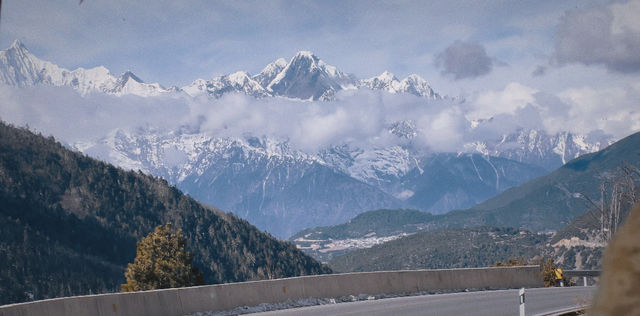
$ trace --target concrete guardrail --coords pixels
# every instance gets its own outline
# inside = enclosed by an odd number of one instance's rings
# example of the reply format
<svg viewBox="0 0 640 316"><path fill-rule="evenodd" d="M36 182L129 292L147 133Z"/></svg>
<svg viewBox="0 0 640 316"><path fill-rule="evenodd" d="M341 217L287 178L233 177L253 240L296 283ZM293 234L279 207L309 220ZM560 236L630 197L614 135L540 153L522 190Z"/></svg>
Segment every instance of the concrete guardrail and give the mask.
<svg viewBox="0 0 640 316"><path fill-rule="evenodd" d="M62 298L0 306L0 316L29 315L59 316L66 315L95 315L106 316L129 315L146 315L169 316L184 315L197 312L230 310L242 306L256 306L262 303L274 303L305 298L332 298L351 295L405 294L433 290L498 289L542 286L539 266L526 266L522 267L504 267L464 269L391 271L320 275L268 280L138 292L105 294Z"/></svg>
<svg viewBox="0 0 640 316"><path fill-rule="evenodd" d="M566 270L562 272L565 277L592 277L596 277L600 276L601 272L601 270Z"/></svg>
<svg viewBox="0 0 640 316"><path fill-rule="evenodd" d="M582 277L583 279L583 286L588 286L588 278L590 278L599 277L601 273L601 270L567 270L563 271L563 276L567 278L577 278Z"/></svg>

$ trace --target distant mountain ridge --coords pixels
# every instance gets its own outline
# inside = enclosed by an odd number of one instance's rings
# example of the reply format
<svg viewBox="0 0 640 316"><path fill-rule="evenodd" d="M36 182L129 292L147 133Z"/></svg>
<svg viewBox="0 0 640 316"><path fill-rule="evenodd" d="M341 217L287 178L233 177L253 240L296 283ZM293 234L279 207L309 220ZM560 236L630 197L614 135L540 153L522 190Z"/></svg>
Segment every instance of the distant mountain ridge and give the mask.
<svg viewBox="0 0 640 316"><path fill-rule="evenodd" d="M287 141L267 137L227 138L213 138L200 133L174 131L168 134L144 130L137 132L118 131L97 142L78 143L74 146L83 153L109 161L128 169L141 170L162 177L203 202L229 210L281 238L285 238L302 229L319 225L336 225L367 210L385 208L415 208L440 214L451 209L470 207L508 188L545 173L543 168L506 159L472 154L430 154L423 156L409 149L397 146L385 149L362 150L341 146L333 147L315 154L298 150Z"/></svg>
<svg viewBox="0 0 640 316"><path fill-rule="evenodd" d="M333 224L351 217L364 210L386 207L398 207L403 205L398 199L376 187L355 179L328 165L319 157L291 148L287 142L281 142L268 138L210 138L205 135L188 133L160 134L144 132L140 133L128 133L121 131L111 135L98 143L82 144L81 152L108 160L129 169L141 169L164 178L201 201L231 211L255 225L280 237L285 237L303 228L319 223Z"/></svg>
<svg viewBox="0 0 640 316"><path fill-rule="evenodd" d="M327 64L309 51L300 51L287 62L284 58L280 58L266 66L260 73L253 76L243 71L216 77L209 80L197 79L190 84L181 88L176 87L166 88L156 83L148 84L129 71L116 78L103 66L87 69L80 68L73 70L64 69L51 62L42 60L31 54L21 42L16 40L9 48L0 52L0 83L15 86L51 85L71 87L83 95L93 92L121 95L129 94L147 97L170 93L185 93L191 96L195 96L203 94L217 98L229 93L240 93L255 97L272 97L276 96L296 99L330 101L338 91L363 88L384 90L390 93L408 93L427 98L439 99L440 95L436 93L424 79L414 74L401 81L391 80L384 86L370 85L372 79L358 80L352 75L341 72L336 67Z"/></svg>
<svg viewBox="0 0 640 316"><path fill-rule="evenodd" d="M556 168L571 159L604 147L612 141L611 136L595 134L588 136L562 132L550 134L534 129L520 129L508 134L492 137L467 139L459 152L445 153L426 151L417 144L430 135L411 120L383 122L391 142L383 147L338 142L312 152L302 150L287 139L261 135L248 135L225 137L199 131L197 127L177 127L173 130L162 130L158 127L111 130L107 135L70 144L72 148L131 170L141 170L162 177L202 201L231 211L282 238L309 226L337 224L367 210L383 208L413 208L440 214L450 210L467 208L509 188ZM310 100L332 101L343 90L363 89L420 96L425 106L438 105L442 97L432 89L425 80L414 74L400 80L388 71L374 78L359 80L326 63L310 52L301 51L288 61L281 58L269 64L257 75L241 71L207 80L199 79L184 88L173 87L166 89L156 84L147 84L130 71L116 78L105 68L67 70L36 58L17 41L8 49L0 52L0 83L16 86L47 85L70 87L83 94L104 93L119 95L133 94L138 96L181 95L189 102L191 97L219 98L235 93L258 98L295 99L303 106ZM489 120L469 122L468 129L484 128L493 123ZM305 198L291 199L293 192ZM312 211L316 216L306 216Z"/></svg>
<svg viewBox="0 0 640 316"><path fill-rule="evenodd" d="M182 90L193 96L205 93L213 97L219 97L228 92L237 92L256 97L280 96L295 99L329 101L333 100L336 93L342 90L364 89L381 90L394 94L401 93L407 93L422 97L433 99L442 99L440 95L433 90L426 80L415 74L409 76L401 81L386 71L382 75L368 79L359 80L353 75L344 73L336 67L327 64L311 52L307 51L299 51L288 62L282 57L269 64L258 74L252 76L245 72L239 72L230 75L220 76L210 80L198 79L191 84L182 88ZM235 80L225 84L225 78L236 76L242 73L242 80Z"/></svg>
<svg viewBox="0 0 640 316"><path fill-rule="evenodd" d="M60 67L50 62L39 59L29 52L25 46L19 41L15 41L8 49L0 52L0 82L8 85L19 86L47 85L72 87L83 95L93 92L98 92L119 95L129 94L141 96L153 96L169 91L157 83L149 84L145 83L139 78L129 71L116 78L105 67L101 66L89 69L79 68L71 71Z"/></svg>
<svg viewBox="0 0 640 316"><path fill-rule="evenodd" d="M540 166L551 171L573 159L587 153L592 153L612 144L613 140L609 137L605 135L583 135L566 132L559 132L555 134L548 134L543 131L534 129L520 129L512 133L504 135L501 138L495 139L478 140L466 143L464 147L466 152L476 152L484 155L495 156L532 164ZM486 121L473 123L475 128L490 123Z"/></svg>
<svg viewBox="0 0 640 316"><path fill-rule="evenodd" d="M422 77L414 74L410 75L401 81L396 78L395 75L385 70L381 75L367 79L362 80L359 82L359 86L368 88L374 90L384 90L393 93L410 93L419 96L435 99L439 99L442 97L437 93L436 93Z"/></svg>
<svg viewBox="0 0 640 316"><path fill-rule="evenodd" d="M592 206L577 194L597 197L600 184L608 173L613 173L627 162L636 166L640 165L640 131L624 138L599 151L583 155L568 162L550 174L535 179L524 184L510 189L486 201L475 206L468 211L450 213L450 222L459 221L465 225L474 220L476 224L492 222L496 225L522 227L536 231L540 230L551 229L555 230L563 228L572 219L586 212ZM557 209L557 205L564 205L561 211Z"/></svg>
<svg viewBox="0 0 640 316"><path fill-rule="evenodd" d="M518 227L534 231L558 230L563 228L573 219L593 207L583 196L595 197L600 195L599 191L600 185L610 175L618 171L620 167L628 163L640 167L640 131L624 138L599 151L583 155L568 162L549 174L536 178L521 185L513 187L469 209L452 211L432 221L436 228L459 227L466 227L482 225L505 227Z"/></svg>
<svg viewBox="0 0 640 316"><path fill-rule="evenodd" d="M557 149L565 156L582 154L595 147L545 146L541 145L573 141L577 137L570 134L549 135L520 130L521 135L538 134L530 144L527 137L510 137L514 142L497 142L494 152L498 157L479 154L422 154L409 147L397 146L364 150L346 145L336 145L315 153L302 152L287 141L268 137L220 138L186 130L176 130L168 133L155 130L140 130L135 132L116 131L96 142L81 142L73 146L86 154L106 160L127 169L140 170L162 177L202 201L231 211L281 238L286 238L302 229L320 225L334 225L345 221L364 211L383 208L413 208L440 214L450 210L468 208L509 188L546 173L545 169L558 166L561 160ZM390 126L390 132L403 139L417 132L408 121ZM546 156L556 157L544 168L527 163L529 152L539 156L543 149ZM521 162L499 157L524 152L519 158L525 161ZM296 199L290 199L293 192L301 196ZM499 146L508 147L504 153Z"/></svg>
<svg viewBox="0 0 640 316"><path fill-rule="evenodd" d="M482 226L499 227L512 227L533 232L546 232L562 230L550 241L551 255L557 258L561 263L570 266L594 267L599 259L598 251L602 251L602 242L596 238L594 230L599 229L599 210L589 211L595 207L582 196L587 196L597 201L600 197L600 185L627 164L640 168L640 133L635 133L595 153L585 155L570 161L550 174L539 177L518 186L513 187L469 209L453 211L445 214L437 215L426 214L415 210L381 210L365 212L343 224L305 229L297 233L289 239L299 247L320 260L331 259L333 253L340 254L353 249L368 247L415 232L453 229ZM634 177L638 181L639 173Z"/></svg>

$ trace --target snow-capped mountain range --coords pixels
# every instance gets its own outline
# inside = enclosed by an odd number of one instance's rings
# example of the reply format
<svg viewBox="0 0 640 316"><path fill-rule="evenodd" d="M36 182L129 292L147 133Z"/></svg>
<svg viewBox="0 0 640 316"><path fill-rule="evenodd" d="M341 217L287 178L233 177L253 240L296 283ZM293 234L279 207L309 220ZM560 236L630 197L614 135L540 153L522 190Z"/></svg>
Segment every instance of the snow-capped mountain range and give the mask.
<svg viewBox="0 0 640 316"><path fill-rule="evenodd" d="M442 98L441 96L431 89L428 83L424 79L419 76L414 74L410 75L401 81L396 78L395 75L385 70L381 75L368 79L362 80L359 82L359 86L368 88L374 90L383 90L392 93L409 93L420 96L436 99Z"/></svg>
<svg viewBox="0 0 640 316"><path fill-rule="evenodd" d="M469 139L460 153L428 153L414 145L413 140L424 133L410 120L389 122L386 130L399 141L386 147L362 148L352 143L336 143L313 152L306 152L297 148L288 140L263 136L221 137L187 127L171 130L147 127L136 130L115 130L101 138L75 142L70 146L88 155L102 159L124 168L143 171L163 178L203 202L231 211L279 237L287 237L304 228L341 223L364 211L381 208L412 208L438 213L472 206L508 188L543 174L580 155L601 149L615 141L607 136L590 136L561 133L550 135L536 129L522 129L494 139ZM168 94L182 94L185 98L203 96L218 98L229 93L239 93L258 98L281 98L332 101L340 90L370 89L392 94L411 94L430 100L442 98L420 76L412 75L400 80L387 71L374 78L360 80L327 64L310 52L301 51L288 61L281 58L269 64L259 73L254 75L241 71L207 80L198 79L188 86L165 88L156 83L148 84L129 71L116 78L104 67L68 70L34 56L17 40L6 50L0 52L0 84L18 87L46 85L74 88L82 95L97 93L151 97ZM487 121L468 122L470 130L491 122Z"/></svg>
<svg viewBox="0 0 640 316"><path fill-rule="evenodd" d="M550 171L585 153L595 152L615 142L610 136L604 135L597 136L579 135L566 132L561 132L554 135L549 135L543 131L533 129L527 130L522 129L515 133L504 135L499 139L478 141L470 142L465 145L465 152L477 152L484 155L501 157L517 161L538 165Z"/></svg>
<svg viewBox="0 0 640 316"><path fill-rule="evenodd" d="M382 75L370 79L358 80L352 75L344 73L333 66L327 64L309 51L300 51L287 62L284 58L280 58L266 66L259 74L254 75L241 71L209 79L196 79L190 84L181 88L176 87L166 88L157 83L146 83L129 71L118 77L113 76L106 67L100 66L89 69L80 68L73 70L64 69L50 62L41 60L29 52L21 42L15 41L9 48L0 52L0 83L15 86L30 86L39 85L68 86L85 95L91 92L98 92L118 95L129 94L147 97L167 93L176 93L183 92L191 96L206 95L216 98L228 93L240 93L256 97L271 97L276 96L297 99L330 101L336 93L341 90L366 88L386 91L390 93L407 93L434 99L440 98L423 78L414 74L400 81L391 74L385 71Z"/></svg>
<svg viewBox="0 0 640 316"><path fill-rule="evenodd" d="M585 145L585 138L567 133L548 135L535 130L523 131L494 142L475 143L483 152L429 154L421 153L410 146L364 149L342 144L311 153L295 149L288 141L264 137L220 138L188 130L161 131L140 129L136 131L117 130L98 141L76 143L72 146L84 153L113 163L127 169L139 170L163 177L187 193L206 203L231 211L279 237L287 237L305 228L340 223L366 210L385 208L413 208L438 213L470 207L512 186L521 184L561 165L564 158L573 157L607 146L606 140ZM388 128L392 132L395 125Z"/></svg>
<svg viewBox="0 0 640 316"><path fill-rule="evenodd" d="M316 155L308 154L290 147L288 142L264 138L213 138L203 134L186 131L175 131L168 133L146 130L140 130L135 132L116 131L97 142L76 143L74 147L88 155L102 159L128 169L141 170L164 178L184 191L202 201L230 211L277 236L286 237L306 227L337 222L356 215L363 210L402 206L398 199L376 187L355 179L332 167Z"/></svg>

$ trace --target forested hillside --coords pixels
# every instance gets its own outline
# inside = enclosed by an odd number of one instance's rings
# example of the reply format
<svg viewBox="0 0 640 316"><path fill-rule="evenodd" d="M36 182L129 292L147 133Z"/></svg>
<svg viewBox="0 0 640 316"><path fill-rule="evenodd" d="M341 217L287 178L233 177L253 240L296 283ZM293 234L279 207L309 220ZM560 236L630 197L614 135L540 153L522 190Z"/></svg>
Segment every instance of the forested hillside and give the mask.
<svg viewBox="0 0 640 316"><path fill-rule="evenodd" d="M448 229L418 233L368 248L356 250L334 258L329 263L331 268L340 272L352 272L421 269L438 269L484 267L492 265L499 261L506 262L511 258L528 260L543 253L544 245L549 236L511 228L476 227L461 229Z"/></svg>
<svg viewBox="0 0 640 316"><path fill-rule="evenodd" d="M492 257L502 261L509 259L501 256L509 255L529 260L538 255L554 258L559 265L568 269L599 269L603 250L608 241L623 222L632 206L640 202L640 133L635 133L596 153L585 155L571 161L547 176L543 176L508 190L470 209L431 216L414 211L395 210L384 210L367 212L342 225L309 229L296 234L292 240L305 249L310 254L323 260L339 238L361 239L365 237L410 234L420 230L425 232L379 244L370 249L360 249L332 259L329 265L339 271L365 271L385 269L429 268L461 267L491 264ZM511 227L516 230L550 233L559 230L553 235L524 233L508 239L495 239L497 235L476 227L482 225L497 227ZM380 229L387 223L392 230ZM498 245L494 245L487 236L491 236ZM341 249L336 255L348 252ZM361 242L361 248L368 246ZM530 239L523 236L536 237Z"/></svg>
<svg viewBox="0 0 640 316"><path fill-rule="evenodd" d="M288 240L294 241L298 238L302 238L318 240L356 238L361 238L369 234L374 233L378 236L387 236L404 233L408 234L420 231L427 227L427 223L433 220L435 216L429 213L415 210L396 209L383 209L364 212L343 224L332 226L318 227L306 229L298 232Z"/></svg>
<svg viewBox="0 0 640 316"><path fill-rule="evenodd" d="M327 273L331 271L296 249L293 245L278 240L230 214L201 204L168 184L165 180L134 172L126 171L66 149L52 138L34 134L27 130L0 123L0 304L61 296L117 291L124 280L124 268L135 256L136 241L149 233L158 225L169 223L182 230L188 241L188 250L195 255L194 264L203 272L206 284Z"/></svg>

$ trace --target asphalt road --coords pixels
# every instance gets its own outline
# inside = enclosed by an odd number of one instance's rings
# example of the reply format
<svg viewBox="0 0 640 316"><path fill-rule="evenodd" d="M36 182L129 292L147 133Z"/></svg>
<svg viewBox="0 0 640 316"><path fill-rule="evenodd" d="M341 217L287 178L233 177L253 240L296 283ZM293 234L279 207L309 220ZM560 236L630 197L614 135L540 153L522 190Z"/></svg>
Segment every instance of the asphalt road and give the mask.
<svg viewBox="0 0 640 316"><path fill-rule="evenodd" d="M404 297L316 306L253 314L255 315L393 315L511 315L519 315L519 304L518 289L513 290L484 291ZM564 288L538 288L526 290L526 315L536 315L542 313L559 310L579 305L588 305L596 287L566 287Z"/></svg>

